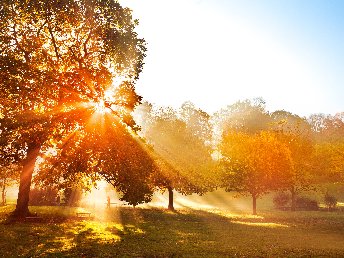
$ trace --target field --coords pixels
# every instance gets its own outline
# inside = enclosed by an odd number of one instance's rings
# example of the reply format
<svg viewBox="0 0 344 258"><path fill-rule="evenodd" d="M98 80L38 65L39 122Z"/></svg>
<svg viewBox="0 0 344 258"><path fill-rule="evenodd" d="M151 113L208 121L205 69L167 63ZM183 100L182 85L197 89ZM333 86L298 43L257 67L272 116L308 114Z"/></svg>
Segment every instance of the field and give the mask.
<svg viewBox="0 0 344 258"><path fill-rule="evenodd" d="M135 209L130 207L92 208L86 209L92 213L92 218L78 219L75 214L85 208L55 207L31 207L31 211L36 212L43 220L39 222L10 222L6 218L10 211L14 209L13 204L0 208L0 257L35 257L39 256L52 257L211 257L344 257L344 212L308 211L286 212L278 211L268 208L261 210L259 216L251 216L248 211L235 208L231 209L227 207L219 209L212 208L192 209L179 206L176 212L169 212L162 208L155 208L143 206ZM242 208L246 205L243 201Z"/></svg>

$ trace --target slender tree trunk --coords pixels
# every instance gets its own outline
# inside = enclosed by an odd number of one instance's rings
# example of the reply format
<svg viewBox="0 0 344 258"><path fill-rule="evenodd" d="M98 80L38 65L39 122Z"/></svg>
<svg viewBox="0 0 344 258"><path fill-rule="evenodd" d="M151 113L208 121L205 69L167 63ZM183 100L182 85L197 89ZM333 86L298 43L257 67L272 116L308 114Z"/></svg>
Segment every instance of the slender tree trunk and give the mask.
<svg viewBox="0 0 344 258"><path fill-rule="evenodd" d="M170 186L168 186L167 189L168 189L169 197L168 210L174 211L173 198L173 188Z"/></svg>
<svg viewBox="0 0 344 258"><path fill-rule="evenodd" d="M40 145L31 143L28 147L26 160L24 162L22 170L20 177L20 182L17 203L16 208L14 212L12 214L13 217L20 218L26 217L29 213L28 205L29 203L29 198L32 176L36 160L39 154L40 149Z"/></svg>
<svg viewBox="0 0 344 258"><path fill-rule="evenodd" d="M2 188L2 204L3 206L6 205L6 179L3 179Z"/></svg>
<svg viewBox="0 0 344 258"><path fill-rule="evenodd" d="M293 186L290 190L291 194L291 211L295 211L296 209L296 202L295 204L296 200L296 193L294 188Z"/></svg>
<svg viewBox="0 0 344 258"><path fill-rule="evenodd" d="M253 215L257 215L256 210L256 202L257 198L256 194L252 194L253 206Z"/></svg>

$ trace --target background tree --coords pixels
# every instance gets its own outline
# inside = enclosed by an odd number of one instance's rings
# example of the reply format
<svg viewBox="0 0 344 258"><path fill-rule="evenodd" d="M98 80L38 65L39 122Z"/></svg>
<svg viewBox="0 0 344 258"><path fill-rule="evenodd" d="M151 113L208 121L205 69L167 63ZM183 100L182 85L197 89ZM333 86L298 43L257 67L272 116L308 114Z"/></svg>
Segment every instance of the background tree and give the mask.
<svg viewBox="0 0 344 258"><path fill-rule="evenodd" d="M276 132L279 140L285 144L290 152L290 155L293 165L289 168L293 170L285 173L292 176L285 182L288 182L287 189L291 195L291 210L295 211L296 205L296 197L298 193L311 189L315 182L313 168L314 143L312 137L311 128L307 120L289 112L281 110L283 111L274 111L271 115L273 123L271 123L271 129Z"/></svg>
<svg viewBox="0 0 344 258"><path fill-rule="evenodd" d="M25 216L28 212L29 193L34 166L43 144L53 136L66 137L84 126L95 110L110 107L115 111L117 118L133 126L130 114L133 107L141 100L135 92L134 83L142 69L144 53L146 49L144 40L139 38L134 30L138 22L132 18L130 9L120 7L119 3L111 0L79 1L66 0L52 1L32 0L24 1L3 0L0 12L0 90L1 107L0 125L1 139L1 157L22 164L22 170L15 216Z"/></svg>
<svg viewBox="0 0 344 258"><path fill-rule="evenodd" d="M2 205L6 205L6 197L7 187L8 187L14 184L18 183L19 177L18 167L11 165L13 166L1 167L0 168L0 183L1 199L1 203Z"/></svg>
<svg viewBox="0 0 344 258"><path fill-rule="evenodd" d="M48 186L44 188L34 187L30 190L30 194L29 205L32 206L53 206L58 204L57 202L57 198L59 194L57 189L54 187Z"/></svg>
<svg viewBox="0 0 344 258"><path fill-rule="evenodd" d="M63 190L63 201L64 205L71 206L77 206L79 205L82 198L82 194L83 194L81 190L77 188L68 187Z"/></svg>
<svg viewBox="0 0 344 258"><path fill-rule="evenodd" d="M168 208L173 210L173 189L185 195L195 193L201 194L208 190L212 189L212 179L214 171L214 162L211 157L212 149L209 143L211 135L208 120L209 116L204 112L198 109L190 103L185 103L180 110L176 111L170 108L155 108L147 103L145 103L138 108L136 118L138 123L142 129L140 133L144 137L148 144L152 146L152 155L159 165L159 168L152 178L153 184L163 191L167 189L169 193L169 201Z"/></svg>
<svg viewBox="0 0 344 258"><path fill-rule="evenodd" d="M168 193L168 207L167 205L168 210L175 211L174 204L174 190L175 190L185 195L188 195L193 193L197 193L202 194L204 190L200 187L191 182L184 174L179 171L165 159L160 156L153 150L153 154L155 158L158 168L152 176L151 179L152 185L158 188L163 194L167 189Z"/></svg>
<svg viewBox="0 0 344 258"><path fill-rule="evenodd" d="M213 126L215 141L221 140L222 134L233 130L237 132L242 132L252 134L265 130L269 130L269 124L271 120L269 113L265 109L265 102L262 98L258 98L251 100L247 99L243 101L239 101L222 109L214 114L211 119L212 126Z"/></svg>
<svg viewBox="0 0 344 258"><path fill-rule="evenodd" d="M292 165L290 159L289 152L285 145L277 139L276 133L270 131L273 121L271 115L266 111L264 99L259 98L250 100L239 101L214 114L212 121L214 129L214 140L218 149L220 161L224 169L222 185L228 191L235 190L244 193L249 193L253 199L253 212L256 213L256 199L260 196L272 190L277 189L282 186L281 182L284 181L283 186L290 175L290 170L283 171L283 169L291 169ZM277 170L272 172L271 167ZM275 156L275 161L270 159ZM271 153L267 150L271 147Z"/></svg>
<svg viewBox="0 0 344 258"><path fill-rule="evenodd" d="M342 184L344 181L344 124L343 113L340 113L334 116L321 114L315 114L310 116L309 120L312 127L313 136L316 143L315 147L314 168L314 172L317 178L317 183L325 187L324 192L328 193L330 189L329 188L335 184Z"/></svg>
<svg viewBox="0 0 344 258"><path fill-rule="evenodd" d="M270 191L279 189L284 186L290 176L286 171L290 171L292 165L288 148L282 143L281 143L273 132L262 132L254 134L249 134L241 132L230 131L223 135L222 141L220 142L219 147L222 157L221 161L224 167L223 180L223 185L226 191L236 191L243 194L248 194L252 196L253 204L253 214L256 215L256 199Z"/></svg>

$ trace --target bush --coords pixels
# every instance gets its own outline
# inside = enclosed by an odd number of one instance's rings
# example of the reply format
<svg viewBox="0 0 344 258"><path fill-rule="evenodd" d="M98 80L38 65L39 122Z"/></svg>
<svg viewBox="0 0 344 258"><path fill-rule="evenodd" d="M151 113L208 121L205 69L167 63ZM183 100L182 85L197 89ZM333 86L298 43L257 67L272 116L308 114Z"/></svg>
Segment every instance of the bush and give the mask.
<svg viewBox="0 0 344 258"><path fill-rule="evenodd" d="M273 197L273 201L275 208L279 209L283 209L287 208L290 202L290 198L291 199L289 194L285 192L279 192Z"/></svg>
<svg viewBox="0 0 344 258"><path fill-rule="evenodd" d="M318 202L317 201L307 197L305 197L299 196L301 197L297 197L295 204L296 204L296 208L302 210L318 210L319 208Z"/></svg>
<svg viewBox="0 0 344 258"><path fill-rule="evenodd" d="M326 206L328 209L329 210L335 210L337 204L337 200L336 197L333 196L328 194L327 192L324 197L324 201Z"/></svg>

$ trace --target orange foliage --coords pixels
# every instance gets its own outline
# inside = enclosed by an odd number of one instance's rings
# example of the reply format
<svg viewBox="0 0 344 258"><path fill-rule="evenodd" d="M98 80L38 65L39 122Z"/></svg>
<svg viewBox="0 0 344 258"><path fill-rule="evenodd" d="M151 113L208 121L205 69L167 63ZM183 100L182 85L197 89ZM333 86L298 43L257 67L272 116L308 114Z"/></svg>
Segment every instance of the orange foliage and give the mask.
<svg viewBox="0 0 344 258"><path fill-rule="evenodd" d="M219 147L223 157L222 159L225 169L225 178L224 185L227 190L234 190L245 193L249 193L257 197L271 190L277 189L284 185L289 180L293 165L291 159L290 152L285 144L279 141L274 132L265 131L251 135L245 133L232 131L224 135Z"/></svg>

